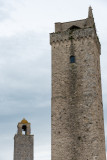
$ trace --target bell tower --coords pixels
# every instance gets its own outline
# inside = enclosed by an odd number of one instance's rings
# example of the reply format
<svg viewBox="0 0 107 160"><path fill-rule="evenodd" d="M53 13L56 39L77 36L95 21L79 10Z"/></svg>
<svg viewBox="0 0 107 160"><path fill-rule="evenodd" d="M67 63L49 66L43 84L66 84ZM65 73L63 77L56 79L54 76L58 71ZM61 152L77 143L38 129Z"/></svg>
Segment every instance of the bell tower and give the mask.
<svg viewBox="0 0 107 160"><path fill-rule="evenodd" d="M33 145L34 137L35 136L31 135L30 123L25 119L23 119L20 123L19 122L17 126L18 130L17 133L14 138L14 160L33 160Z"/></svg>
<svg viewBox="0 0 107 160"><path fill-rule="evenodd" d="M102 94L101 82L100 63L101 46L96 31L92 9L93 8L89 7L88 17L85 19L74 21L62 23L55 23L55 32L50 34L50 41L52 53L52 105L51 109L52 129L52 160L106 160L105 144L104 125L103 113Z"/></svg>

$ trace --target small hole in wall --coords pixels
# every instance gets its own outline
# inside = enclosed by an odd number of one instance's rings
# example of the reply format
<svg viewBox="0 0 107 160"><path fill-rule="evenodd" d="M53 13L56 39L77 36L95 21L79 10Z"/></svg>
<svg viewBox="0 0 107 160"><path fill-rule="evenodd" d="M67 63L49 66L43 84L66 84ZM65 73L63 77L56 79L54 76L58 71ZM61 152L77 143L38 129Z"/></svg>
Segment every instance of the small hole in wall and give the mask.
<svg viewBox="0 0 107 160"><path fill-rule="evenodd" d="M75 56L70 56L70 63L75 63Z"/></svg>
<svg viewBox="0 0 107 160"><path fill-rule="evenodd" d="M78 140L81 140L81 137L79 135Z"/></svg>

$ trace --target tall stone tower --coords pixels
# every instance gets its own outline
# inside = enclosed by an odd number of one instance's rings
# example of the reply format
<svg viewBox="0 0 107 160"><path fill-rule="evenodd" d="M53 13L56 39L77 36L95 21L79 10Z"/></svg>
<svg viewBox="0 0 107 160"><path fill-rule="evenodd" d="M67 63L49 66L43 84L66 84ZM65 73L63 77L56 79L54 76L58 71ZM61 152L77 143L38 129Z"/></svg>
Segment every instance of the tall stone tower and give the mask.
<svg viewBox="0 0 107 160"><path fill-rule="evenodd" d="M52 47L52 160L106 160L105 147L104 124L103 116L102 95L101 83L100 66L100 43L97 35L91 6L89 8L88 18L81 20L63 23L55 23L55 33L50 33L50 43Z"/></svg>
<svg viewBox="0 0 107 160"><path fill-rule="evenodd" d="M18 124L18 131L14 138L14 160L33 160L33 143L34 139L33 141L34 136L32 135L30 135L30 123L28 123L28 121L24 119L19 123Z"/></svg>

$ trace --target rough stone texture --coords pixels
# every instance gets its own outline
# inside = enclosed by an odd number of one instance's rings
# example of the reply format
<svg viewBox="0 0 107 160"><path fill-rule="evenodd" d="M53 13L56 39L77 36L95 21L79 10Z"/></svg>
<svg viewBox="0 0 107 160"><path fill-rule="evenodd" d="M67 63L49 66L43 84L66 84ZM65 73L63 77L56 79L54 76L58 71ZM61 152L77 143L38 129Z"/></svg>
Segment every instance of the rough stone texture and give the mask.
<svg viewBox="0 0 107 160"><path fill-rule="evenodd" d="M61 31L59 28L60 25L56 26L56 32L50 35L50 41L52 48L52 116L52 160L106 160L105 147L104 124L103 116L102 95L101 86L100 63L100 44L97 36L93 17L89 15L89 18L81 21L81 23L88 21L87 25L83 27L82 24L80 27L80 21L75 22L76 26L81 28L72 27L72 22L67 23L63 24L64 28ZM70 57L71 55L75 56L77 62L73 63L70 63Z"/></svg>
<svg viewBox="0 0 107 160"><path fill-rule="evenodd" d="M14 140L14 160L33 160L33 135L28 135L30 136L26 135L15 135Z"/></svg>

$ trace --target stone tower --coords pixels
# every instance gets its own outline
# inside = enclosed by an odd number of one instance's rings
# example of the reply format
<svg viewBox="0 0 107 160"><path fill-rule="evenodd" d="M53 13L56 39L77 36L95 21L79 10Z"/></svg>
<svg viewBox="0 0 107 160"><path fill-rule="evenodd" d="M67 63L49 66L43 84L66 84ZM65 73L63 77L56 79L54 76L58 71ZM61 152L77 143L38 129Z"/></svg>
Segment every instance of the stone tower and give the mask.
<svg viewBox="0 0 107 160"><path fill-rule="evenodd" d="M50 42L52 49L52 160L106 160L105 147L104 123L103 116L102 93L101 85L100 64L100 43L97 35L91 6L89 8L88 18L81 20L63 23L55 23L55 33L50 33Z"/></svg>
<svg viewBox="0 0 107 160"><path fill-rule="evenodd" d="M34 136L30 134L30 123L28 123L28 121L24 119L19 123L18 124L18 131L14 138L14 160L33 160L33 146Z"/></svg>

